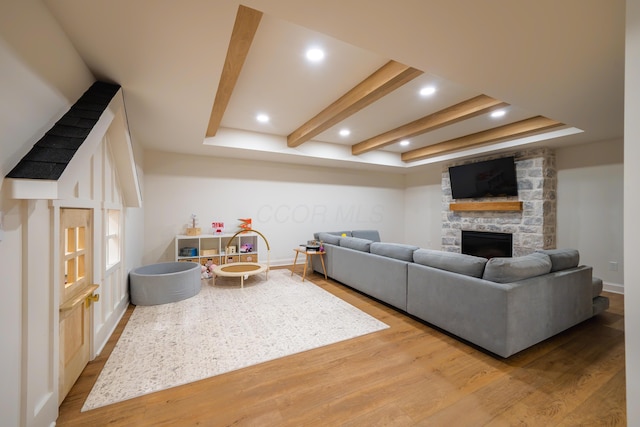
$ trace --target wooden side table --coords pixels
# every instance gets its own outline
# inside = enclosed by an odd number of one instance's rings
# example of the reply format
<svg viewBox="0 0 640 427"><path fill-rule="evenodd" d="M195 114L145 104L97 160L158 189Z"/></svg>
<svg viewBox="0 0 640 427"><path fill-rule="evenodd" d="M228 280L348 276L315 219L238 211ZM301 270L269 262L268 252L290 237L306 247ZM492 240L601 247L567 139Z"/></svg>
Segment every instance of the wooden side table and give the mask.
<svg viewBox="0 0 640 427"><path fill-rule="evenodd" d="M323 251L309 251L303 248L294 248L295 254L294 263L291 270L291 276L293 276L299 254L305 254L305 262L302 277L302 281L304 281L306 276L307 267L309 263L314 255L319 255L320 257L325 279L327 279L327 275L323 255L326 253Z"/></svg>

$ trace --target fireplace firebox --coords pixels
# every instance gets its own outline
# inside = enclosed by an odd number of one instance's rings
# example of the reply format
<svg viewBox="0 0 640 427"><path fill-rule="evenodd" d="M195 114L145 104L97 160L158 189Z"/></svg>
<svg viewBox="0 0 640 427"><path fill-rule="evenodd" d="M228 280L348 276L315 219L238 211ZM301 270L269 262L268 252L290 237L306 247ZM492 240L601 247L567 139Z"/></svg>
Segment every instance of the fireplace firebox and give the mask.
<svg viewBox="0 0 640 427"><path fill-rule="evenodd" d="M462 230L461 249L462 253L486 258L501 257L512 257L513 251L513 235L509 233L504 233L477 231Z"/></svg>

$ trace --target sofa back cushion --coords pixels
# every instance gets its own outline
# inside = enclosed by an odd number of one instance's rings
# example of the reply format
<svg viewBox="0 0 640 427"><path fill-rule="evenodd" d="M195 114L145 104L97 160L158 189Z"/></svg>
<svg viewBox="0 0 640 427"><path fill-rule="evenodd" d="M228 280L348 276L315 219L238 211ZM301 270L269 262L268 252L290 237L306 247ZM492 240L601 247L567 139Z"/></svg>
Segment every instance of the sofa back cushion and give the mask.
<svg viewBox="0 0 640 427"><path fill-rule="evenodd" d="M370 252L374 254L409 262L413 261L413 252L419 248L416 246L404 244L393 243L389 243L373 242L370 246Z"/></svg>
<svg viewBox="0 0 640 427"><path fill-rule="evenodd" d="M351 237L342 237L339 242L339 246L347 248L365 252L369 252L371 243L373 243L371 240L359 238Z"/></svg>
<svg viewBox="0 0 640 427"><path fill-rule="evenodd" d="M525 256L509 258L507 257L499 257L491 258L486 264L483 276L483 279L499 283L509 283L545 274L551 272L551 261L548 255L536 252Z"/></svg>
<svg viewBox="0 0 640 427"><path fill-rule="evenodd" d="M314 238L317 240L321 240L319 236L321 235L319 234L330 234L335 236L340 237L344 234L348 237L352 237L352 235L351 231L331 231L329 232L318 232L314 233Z"/></svg>
<svg viewBox="0 0 640 427"><path fill-rule="evenodd" d="M317 241L318 240L328 244L339 245L339 243L341 239L340 235L338 235L331 233L323 232L319 232L314 235Z"/></svg>
<svg viewBox="0 0 640 427"><path fill-rule="evenodd" d="M478 257L470 255L450 252L426 249L419 249L413 252L413 260L415 263L456 273L478 278L482 277L487 259L482 257Z"/></svg>
<svg viewBox="0 0 640 427"><path fill-rule="evenodd" d="M379 242L381 241L380 236L378 230L353 230L351 233L353 237L371 240L371 241L375 242Z"/></svg>
<svg viewBox="0 0 640 427"><path fill-rule="evenodd" d="M551 272L577 267L579 263L579 254L578 250L574 249L554 249L550 250L538 250L535 252L543 253L548 255L552 263Z"/></svg>

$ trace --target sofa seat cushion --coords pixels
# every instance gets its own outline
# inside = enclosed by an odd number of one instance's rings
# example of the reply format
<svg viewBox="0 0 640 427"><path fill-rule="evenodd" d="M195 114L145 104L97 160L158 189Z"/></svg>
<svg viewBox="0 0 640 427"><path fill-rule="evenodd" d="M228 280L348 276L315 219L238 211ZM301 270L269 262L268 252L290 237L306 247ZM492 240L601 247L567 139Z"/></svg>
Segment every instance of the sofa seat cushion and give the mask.
<svg viewBox="0 0 640 427"><path fill-rule="evenodd" d="M551 270L551 261L548 255L540 252L536 252L525 256L509 258L510 257L499 257L491 258L486 264L483 276L483 279L499 283L509 283L549 273Z"/></svg>
<svg viewBox="0 0 640 427"><path fill-rule="evenodd" d="M337 235L332 233L322 232L318 232L320 233L316 233L315 238L320 241L324 243L336 245L339 245L339 243L341 239L340 235Z"/></svg>
<svg viewBox="0 0 640 427"><path fill-rule="evenodd" d="M413 252L419 248L416 246L404 244L393 243L389 243L373 242L370 246L370 253L405 261L412 262L413 260Z"/></svg>
<svg viewBox="0 0 640 427"><path fill-rule="evenodd" d="M380 236L378 230L353 230L351 233L352 237L365 239L370 240L373 242L379 242L381 241Z"/></svg>
<svg viewBox="0 0 640 427"><path fill-rule="evenodd" d="M371 240L353 237L342 237L340 239L339 246L360 251L365 252L370 252L370 246L373 242Z"/></svg>
<svg viewBox="0 0 640 427"><path fill-rule="evenodd" d="M579 263L579 254L578 250L574 249L554 249L550 250L538 250L535 252L543 253L548 255L552 263L551 272L577 267Z"/></svg>
<svg viewBox="0 0 640 427"><path fill-rule="evenodd" d="M481 278L488 259L482 257L478 257L470 255L450 252L426 249L417 249L413 254L413 261L418 264L440 269L473 277Z"/></svg>

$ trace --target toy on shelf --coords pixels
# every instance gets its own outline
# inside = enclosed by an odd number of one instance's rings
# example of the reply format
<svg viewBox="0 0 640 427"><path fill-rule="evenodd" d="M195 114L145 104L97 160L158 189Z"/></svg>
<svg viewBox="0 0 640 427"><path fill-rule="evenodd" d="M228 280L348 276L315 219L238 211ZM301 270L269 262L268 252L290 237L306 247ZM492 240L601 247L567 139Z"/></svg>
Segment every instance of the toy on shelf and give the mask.
<svg viewBox="0 0 640 427"><path fill-rule="evenodd" d="M252 229L252 220L251 218L248 218L244 219L239 219L242 223L239 227L244 230L246 230L248 231Z"/></svg>
<svg viewBox="0 0 640 427"><path fill-rule="evenodd" d="M190 223L191 227L187 227L186 230L186 235L190 236L194 236L202 234L201 233L201 228L197 227L196 228L197 222L197 217L194 213L191 216L191 221Z"/></svg>
<svg viewBox="0 0 640 427"><path fill-rule="evenodd" d="M248 253L253 252L253 244L249 243L248 243L241 245L240 252L243 253Z"/></svg>
<svg viewBox="0 0 640 427"><path fill-rule="evenodd" d="M215 264L210 260L208 260L205 264L201 266L201 278L206 279L212 278L214 274L214 270L217 265Z"/></svg>
<svg viewBox="0 0 640 427"><path fill-rule="evenodd" d="M214 234L222 234L224 230L224 223L222 222L212 222L212 225L211 225Z"/></svg>

